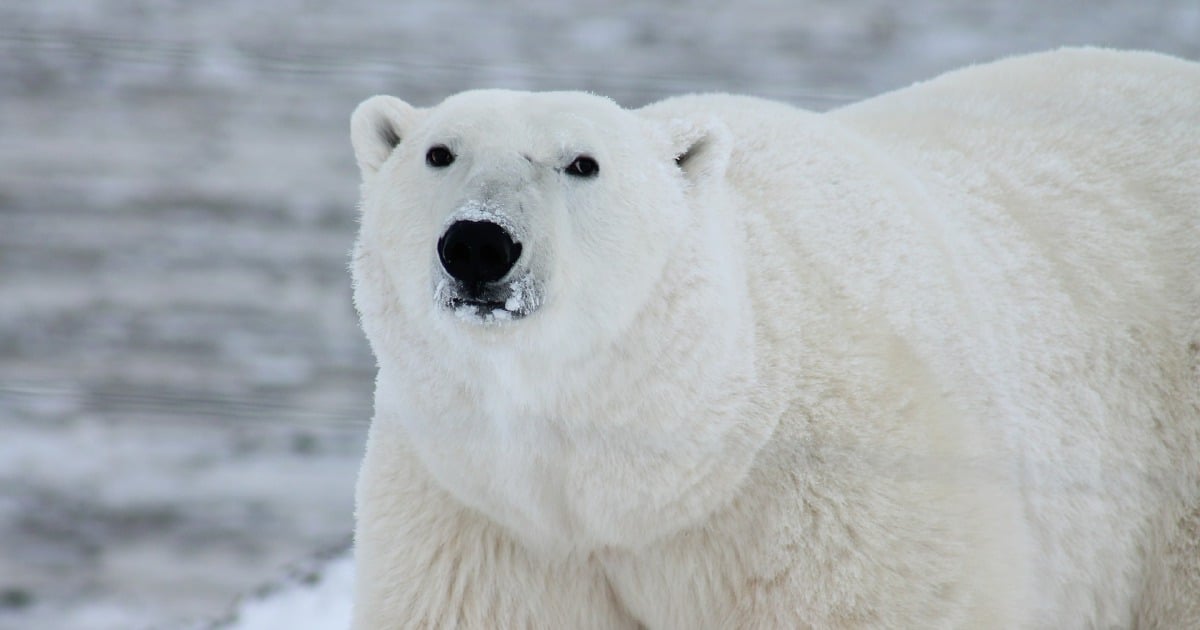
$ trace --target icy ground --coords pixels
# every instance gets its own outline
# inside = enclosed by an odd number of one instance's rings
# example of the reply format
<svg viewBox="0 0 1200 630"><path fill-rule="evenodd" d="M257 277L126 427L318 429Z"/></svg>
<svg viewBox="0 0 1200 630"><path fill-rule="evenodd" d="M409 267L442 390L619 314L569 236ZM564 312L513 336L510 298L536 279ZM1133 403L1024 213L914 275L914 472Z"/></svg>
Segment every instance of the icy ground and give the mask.
<svg viewBox="0 0 1200 630"><path fill-rule="evenodd" d="M1200 4L1193 0L1062 1L964 0L811 0L795 2L682 3L453 0L423 3L318 2L153 2L138 0L40 0L0 4L0 630L92 630L178 627L191 620L227 618L234 601L349 540L354 474L369 416L373 363L354 321L345 264L355 225L356 176L347 136L347 116L359 99L388 92L422 105L470 87L591 89L631 106L689 90L752 92L821 110L930 76L944 70L1010 53L1085 43L1153 49L1200 58ZM314 609L344 619L348 563L340 561L310 590L303 579L243 608L238 630L319 627Z"/></svg>

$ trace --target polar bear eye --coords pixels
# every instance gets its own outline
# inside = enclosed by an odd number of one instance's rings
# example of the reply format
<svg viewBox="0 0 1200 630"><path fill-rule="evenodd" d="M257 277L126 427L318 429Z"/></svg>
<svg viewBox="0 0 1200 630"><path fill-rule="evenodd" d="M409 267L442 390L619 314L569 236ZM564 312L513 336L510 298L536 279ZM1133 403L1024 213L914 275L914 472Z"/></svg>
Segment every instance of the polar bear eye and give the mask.
<svg viewBox="0 0 1200 630"><path fill-rule="evenodd" d="M454 162L455 156L445 145L437 145L430 148L426 155L426 161L429 166L437 168L442 168L448 166Z"/></svg>
<svg viewBox="0 0 1200 630"><path fill-rule="evenodd" d="M578 177L593 177L597 175L599 170L599 166L595 160L588 156L582 155L577 157L567 166L566 171L569 174Z"/></svg>

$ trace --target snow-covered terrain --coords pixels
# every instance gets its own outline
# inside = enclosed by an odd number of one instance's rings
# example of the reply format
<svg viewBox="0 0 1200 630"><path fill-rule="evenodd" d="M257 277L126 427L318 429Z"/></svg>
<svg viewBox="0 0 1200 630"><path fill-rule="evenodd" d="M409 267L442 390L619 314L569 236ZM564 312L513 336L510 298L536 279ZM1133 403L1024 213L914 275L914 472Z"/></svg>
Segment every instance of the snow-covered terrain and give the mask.
<svg viewBox="0 0 1200 630"><path fill-rule="evenodd" d="M306 0L237 3L122 0L29 0L0 4L0 630L170 628L201 620L232 620L238 629L339 627L346 614L349 563L344 558L296 583L284 576L349 541L354 475L369 417L373 362L353 318L345 262L354 232L357 176L348 143L348 113L365 96L386 91L422 105L470 87L594 90L631 107L686 90L750 92L822 110L976 61L1070 43L1146 48L1200 58L1200 4L1192 0L1061 1L961 0L822 0L724 3L447 0L417 3L321 2ZM260 586L283 585L256 598Z"/></svg>
<svg viewBox="0 0 1200 630"><path fill-rule="evenodd" d="M340 555L307 571L292 575L278 584L244 599L228 619L217 622L219 630L293 630L305 628L342 630L349 626L351 609L350 593L353 586L353 564L349 555Z"/></svg>

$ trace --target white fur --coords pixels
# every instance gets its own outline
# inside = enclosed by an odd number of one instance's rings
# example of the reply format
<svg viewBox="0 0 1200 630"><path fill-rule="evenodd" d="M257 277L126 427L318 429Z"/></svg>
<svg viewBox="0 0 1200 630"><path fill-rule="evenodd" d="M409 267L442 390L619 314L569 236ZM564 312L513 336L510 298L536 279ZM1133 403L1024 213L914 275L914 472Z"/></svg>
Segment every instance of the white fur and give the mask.
<svg viewBox="0 0 1200 630"><path fill-rule="evenodd" d="M352 138L363 175L362 228L353 263L356 303L379 364L374 420L358 489L356 627L661 628L1200 628L1200 66L1153 54L1065 49L973 68L823 115L741 96L686 96L629 112L597 96L569 93L467 92L425 110L386 96L369 99L353 115ZM494 219L523 242L521 304L533 305L527 318L458 316L438 306L443 281L434 245L450 221ZM561 170L579 153L598 160L597 178L574 178ZM442 170L425 165L424 152L435 143L451 147L457 161Z"/></svg>

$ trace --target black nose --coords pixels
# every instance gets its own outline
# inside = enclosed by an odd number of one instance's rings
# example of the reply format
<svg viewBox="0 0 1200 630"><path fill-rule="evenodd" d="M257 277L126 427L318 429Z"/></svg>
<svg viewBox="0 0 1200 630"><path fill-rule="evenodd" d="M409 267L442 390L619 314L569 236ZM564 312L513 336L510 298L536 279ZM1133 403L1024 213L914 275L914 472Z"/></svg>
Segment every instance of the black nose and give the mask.
<svg viewBox="0 0 1200 630"><path fill-rule="evenodd" d="M515 241L505 229L495 223L484 221L458 221L451 225L438 241L438 252L441 263L450 276L465 283L476 284L496 281L504 277L515 264L521 253L521 244Z"/></svg>

